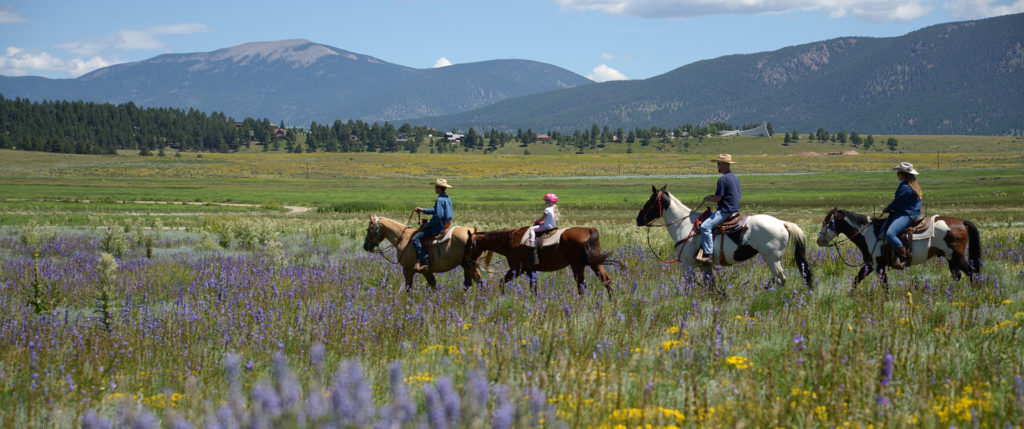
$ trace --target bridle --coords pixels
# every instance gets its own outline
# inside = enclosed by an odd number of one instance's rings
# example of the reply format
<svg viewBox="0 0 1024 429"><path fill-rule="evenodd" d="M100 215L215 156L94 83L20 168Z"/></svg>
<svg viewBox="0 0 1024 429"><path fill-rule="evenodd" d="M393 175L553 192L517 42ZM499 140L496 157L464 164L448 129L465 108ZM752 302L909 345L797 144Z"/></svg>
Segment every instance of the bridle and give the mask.
<svg viewBox="0 0 1024 429"><path fill-rule="evenodd" d="M826 245L825 247L834 247L839 258L845 265L856 268L865 266L867 263L859 265L851 264L845 260L842 253L839 248L839 244L844 244L848 242L852 242L852 239L861 234L865 230L872 225L870 221L851 235L847 235L845 240L841 242L840 233L836 227L834 214L830 214L827 221L823 222L824 227L827 222L828 224L827 230L835 231L836 236L832 243ZM821 236L824 232L820 231L818 236Z"/></svg>
<svg viewBox="0 0 1024 429"><path fill-rule="evenodd" d="M382 249L375 245L376 249L370 252L380 254L383 259L394 265L398 265L398 261L401 259L405 252L410 246L409 244L399 252L397 247L388 240L388 244L392 247L386 249ZM378 242L378 246L381 241L385 241L380 227L378 218L373 218L371 224L373 229L372 233L373 235L372 239ZM395 249L397 254L395 259L393 260L388 257L385 252L391 249ZM409 229L413 227L406 225L404 229ZM413 215L414 214L410 214L410 222Z"/></svg>
<svg viewBox="0 0 1024 429"><path fill-rule="evenodd" d="M668 227L681 222L689 217L687 216L682 216L674 221L660 225L654 225L654 220L659 218L663 219L663 215L662 198L665 192L659 190L656 197L658 205L658 216L654 218L644 226L647 228L647 240L648 250L654 255L656 259L663 263L668 264L676 263L680 262L683 248L688 241L695 236L700 224L699 220L693 224L690 231L686 237L680 240L675 243L673 249L677 248L679 249L676 253L676 259L672 260L666 260L660 257L653 248L650 239L650 231L652 226L663 226ZM646 204L640 214L646 214L648 209ZM694 210L700 207L699 204Z"/></svg>

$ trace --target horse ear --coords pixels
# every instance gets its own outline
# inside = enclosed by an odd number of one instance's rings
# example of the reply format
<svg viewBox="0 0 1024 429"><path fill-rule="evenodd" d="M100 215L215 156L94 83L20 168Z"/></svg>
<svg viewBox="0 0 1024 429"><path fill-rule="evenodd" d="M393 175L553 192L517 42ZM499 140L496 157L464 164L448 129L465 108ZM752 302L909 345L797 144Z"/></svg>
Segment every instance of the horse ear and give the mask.
<svg viewBox="0 0 1024 429"><path fill-rule="evenodd" d="M657 193L657 189L656 189L655 185L652 184L652 194Z"/></svg>
<svg viewBox="0 0 1024 429"><path fill-rule="evenodd" d="M666 183L661 189L661 191L664 191L662 192L666 191L667 185Z"/></svg>

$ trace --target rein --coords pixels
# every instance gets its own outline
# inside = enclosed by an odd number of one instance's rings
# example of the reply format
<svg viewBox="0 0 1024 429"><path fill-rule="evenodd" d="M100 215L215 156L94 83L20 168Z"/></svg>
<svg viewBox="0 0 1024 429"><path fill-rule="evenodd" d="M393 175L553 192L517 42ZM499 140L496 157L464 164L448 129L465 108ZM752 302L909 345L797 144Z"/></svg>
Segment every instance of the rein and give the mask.
<svg viewBox="0 0 1024 429"><path fill-rule="evenodd" d="M411 245L411 242L400 251L397 250L399 249L389 241L388 242L392 249L396 249L396 257L393 261L384 253L391 249L383 249L379 248L372 252L381 254L381 257L393 265L398 265L402 257ZM374 227L376 231L376 234L382 234L379 224L379 220L374 220ZM412 216L417 213L414 211L410 216L407 222L411 222ZM403 228L408 229L413 228L407 225ZM399 241L401 238L401 233L399 236Z"/></svg>
<svg viewBox="0 0 1024 429"><path fill-rule="evenodd" d="M867 265L866 262L860 265L851 264L845 260L842 253L839 248L839 244L844 244L847 242L852 242L853 238L859 235L872 224L869 222L867 223L853 234L851 235L847 235L845 241L840 241L838 229L835 226L835 221L833 216L830 220L832 225L832 229L837 232L837 238L830 244L825 247L831 246L834 247L839 258L843 263L849 267L857 268Z"/></svg>

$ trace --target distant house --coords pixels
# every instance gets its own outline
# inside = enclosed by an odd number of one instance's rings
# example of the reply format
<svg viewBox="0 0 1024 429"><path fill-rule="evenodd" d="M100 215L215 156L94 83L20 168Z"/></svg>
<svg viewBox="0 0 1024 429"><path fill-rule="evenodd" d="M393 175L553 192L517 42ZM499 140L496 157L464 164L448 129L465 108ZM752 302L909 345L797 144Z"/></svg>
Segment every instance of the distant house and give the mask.
<svg viewBox="0 0 1024 429"><path fill-rule="evenodd" d="M551 136L547 135L537 135L535 139L535 141L537 141L546 142L551 141Z"/></svg>
<svg viewBox="0 0 1024 429"><path fill-rule="evenodd" d="M402 133L398 134L397 139L396 139L398 143L404 143L408 142L410 136L406 133Z"/></svg>
<svg viewBox="0 0 1024 429"><path fill-rule="evenodd" d="M273 132L275 138L285 138L286 134L286 133L285 129L280 128L276 128Z"/></svg>
<svg viewBox="0 0 1024 429"><path fill-rule="evenodd" d="M353 134L349 136L350 142L355 143L360 141L359 137L357 135Z"/></svg>

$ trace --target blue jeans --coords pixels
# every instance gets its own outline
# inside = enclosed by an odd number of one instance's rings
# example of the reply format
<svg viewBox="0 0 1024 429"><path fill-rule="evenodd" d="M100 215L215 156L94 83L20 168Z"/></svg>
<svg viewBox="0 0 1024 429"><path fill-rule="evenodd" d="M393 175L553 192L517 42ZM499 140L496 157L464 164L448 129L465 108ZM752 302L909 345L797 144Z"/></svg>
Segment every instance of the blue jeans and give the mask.
<svg viewBox="0 0 1024 429"><path fill-rule="evenodd" d="M415 232L411 238L412 244L416 252L418 260L422 260L428 257L428 251L423 247L422 238L433 237L440 233L442 229L435 227L430 228L424 228Z"/></svg>
<svg viewBox="0 0 1024 429"><path fill-rule="evenodd" d="M913 218L909 216L899 216L893 217L891 215L887 222L888 226L885 233L885 240L894 248L904 247L899 237L899 234L905 230L913 220Z"/></svg>
<svg viewBox="0 0 1024 429"><path fill-rule="evenodd" d="M720 210L715 210L708 218L704 220L700 227L702 238L702 247L704 254L709 256L713 254L713 239L712 230L723 222L728 218L729 214L724 213Z"/></svg>

